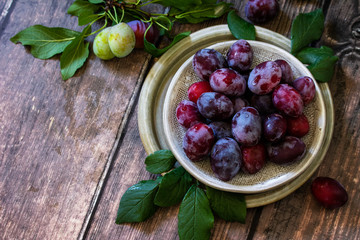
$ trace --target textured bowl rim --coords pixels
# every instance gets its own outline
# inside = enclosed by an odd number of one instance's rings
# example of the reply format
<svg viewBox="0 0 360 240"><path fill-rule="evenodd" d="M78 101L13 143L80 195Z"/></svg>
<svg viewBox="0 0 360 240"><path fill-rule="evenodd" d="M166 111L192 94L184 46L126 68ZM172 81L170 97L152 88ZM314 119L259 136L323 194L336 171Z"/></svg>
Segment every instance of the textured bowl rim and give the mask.
<svg viewBox="0 0 360 240"><path fill-rule="evenodd" d="M253 194L264 192L283 186L299 176L308 168L315 159L316 154L320 149L321 144L324 140L324 130L320 131L319 136L316 138L320 141L311 143L313 154L303 163L299 162L299 168L297 168L295 172L291 171L285 174L279 175L274 178L259 183L254 185L244 185L232 184L209 176L200 169L195 166L188 158L184 159L181 154L184 150L178 148L177 144L173 140L171 128L168 120L173 113L171 107L174 100L172 92L177 83L182 76L184 71L191 63L193 56L186 60L176 72L170 82L165 98L163 109L163 116L164 130L167 143L170 149L180 164L195 178L204 184L219 190L231 192ZM247 40L252 47L266 49L270 52L275 52L289 60L301 72L306 76L308 76L314 79L310 71L296 58L288 52L278 47L271 44L259 41ZM326 124L326 111L323 98L319 87L315 80L316 96L321 106L320 107L321 111L319 116L320 120L316 126L324 129ZM205 47L210 49L229 48L237 40L227 41L218 43Z"/></svg>

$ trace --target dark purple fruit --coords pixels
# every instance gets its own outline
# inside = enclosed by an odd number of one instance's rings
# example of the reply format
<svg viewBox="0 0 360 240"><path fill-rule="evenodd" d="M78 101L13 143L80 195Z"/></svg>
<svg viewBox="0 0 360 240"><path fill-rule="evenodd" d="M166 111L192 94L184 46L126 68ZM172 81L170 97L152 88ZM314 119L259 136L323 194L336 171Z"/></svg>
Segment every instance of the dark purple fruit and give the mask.
<svg viewBox="0 0 360 240"><path fill-rule="evenodd" d="M245 172L250 174L254 174L258 172L265 164L266 160L266 150L263 144L261 143L258 144L254 146L248 146L250 147L242 146L241 148L243 160L242 169Z"/></svg>
<svg viewBox="0 0 360 240"><path fill-rule="evenodd" d="M273 144L268 146L267 149L269 160L275 163L280 164L284 164L293 162L302 158L305 153L306 147L304 143L301 139L291 136L285 136L284 140L278 143Z"/></svg>
<svg viewBox="0 0 360 240"><path fill-rule="evenodd" d="M312 79L309 77L303 76L305 77L302 77L295 79L293 83L293 87L299 92L305 105L309 104L314 98L315 96L316 91L315 89L315 85Z"/></svg>
<svg viewBox="0 0 360 240"><path fill-rule="evenodd" d="M345 189L339 182L334 179L327 177L318 177L312 182L311 187L311 189L312 193L317 200L318 201L325 207L330 209L334 209L342 206L346 203L348 199L348 195Z"/></svg>
<svg viewBox="0 0 360 240"><path fill-rule="evenodd" d="M197 106L196 104L192 102L187 100L182 100L179 104L176 109L176 116L179 123L186 128L188 128L194 125L203 121L203 118L198 110Z"/></svg>
<svg viewBox="0 0 360 240"><path fill-rule="evenodd" d="M227 67L227 64L225 59L222 54L213 49L201 49L194 55L192 63L194 71L198 77L202 80L209 80L210 75L217 69Z"/></svg>
<svg viewBox="0 0 360 240"><path fill-rule="evenodd" d="M250 45L246 40L241 39L237 41L232 45L227 53L227 61L229 65L229 67L236 70L240 72L243 72L249 70L251 66L253 59L253 53L252 49Z"/></svg>
<svg viewBox="0 0 360 240"><path fill-rule="evenodd" d="M231 69L227 68L222 68L213 72L210 76L209 80L211 88L216 92L222 93L228 96L232 97L239 96L243 95L246 89L246 82L243 76L241 75L237 72Z"/></svg>
<svg viewBox="0 0 360 240"><path fill-rule="evenodd" d="M251 72L249 76L248 83L248 88L254 93L259 95L263 95L269 93L280 83L282 74L281 69L275 62L271 61L268 61L261 63L254 68Z"/></svg>
<svg viewBox="0 0 360 240"><path fill-rule="evenodd" d="M271 94L265 95L258 95L254 94L251 98L251 105L258 110L260 114L265 115L273 113L277 110L276 109L273 104L272 100L272 96Z"/></svg>
<svg viewBox="0 0 360 240"><path fill-rule="evenodd" d="M216 142L211 152L211 167L213 171L218 178L223 181L228 181L232 179L239 171L241 167L242 160L240 147L236 141L231 138L222 138Z"/></svg>
<svg viewBox="0 0 360 240"><path fill-rule="evenodd" d="M281 82L283 83L292 84L292 83L294 79L292 70L289 64L284 60L277 60L274 62L278 64L278 65L281 69L282 73Z"/></svg>
<svg viewBox="0 0 360 240"><path fill-rule="evenodd" d="M214 121L216 122L211 122L209 125L212 129L214 131L215 139L218 139L228 137L232 137L231 124L232 123L228 122Z"/></svg>
<svg viewBox="0 0 360 240"><path fill-rule="evenodd" d="M288 117L287 120L287 127L288 125L287 131L289 135L297 137L302 137L306 135L309 131L310 128L309 123L307 117L303 114L296 118Z"/></svg>
<svg viewBox="0 0 360 240"><path fill-rule="evenodd" d="M276 108L280 111L287 115L287 116L296 117L300 116L303 112L304 105L303 104L302 98L299 92L295 89L287 84L280 84L280 85L276 87L273 93L273 103Z"/></svg>
<svg viewBox="0 0 360 240"><path fill-rule="evenodd" d="M258 112L255 108L251 107L244 107L238 112L234 116L232 120L232 133L236 141L245 146L251 146L256 145L259 141L261 137L261 118Z"/></svg>
<svg viewBox="0 0 360 240"><path fill-rule="evenodd" d="M249 0L246 5L245 8L245 13L247 18L254 23L263 23L268 21L275 17L278 14L279 10L279 5L277 1L278 0Z"/></svg>
<svg viewBox="0 0 360 240"><path fill-rule="evenodd" d="M230 99L224 95L220 93L212 92L206 92L201 95L198 99L197 104L199 111L203 117L213 120L222 120L227 119L231 117L233 113L233 105Z"/></svg>
<svg viewBox="0 0 360 240"><path fill-rule="evenodd" d="M242 98L239 97L237 98L232 99L232 100L234 107L234 113L238 112L239 111L244 107L249 106L249 105L248 101Z"/></svg>
<svg viewBox="0 0 360 240"><path fill-rule="evenodd" d="M285 118L282 115L274 113L274 114L269 115L264 119L263 124L263 135L266 140L271 142L275 142L278 141L284 137L286 132L287 126L287 122Z"/></svg>
<svg viewBox="0 0 360 240"><path fill-rule="evenodd" d="M207 156L210 152L213 145L215 141L213 130L207 125L203 123L199 123L189 128L185 134L183 141L183 148L185 153L189 159L195 162L196 161L201 160L202 157Z"/></svg>

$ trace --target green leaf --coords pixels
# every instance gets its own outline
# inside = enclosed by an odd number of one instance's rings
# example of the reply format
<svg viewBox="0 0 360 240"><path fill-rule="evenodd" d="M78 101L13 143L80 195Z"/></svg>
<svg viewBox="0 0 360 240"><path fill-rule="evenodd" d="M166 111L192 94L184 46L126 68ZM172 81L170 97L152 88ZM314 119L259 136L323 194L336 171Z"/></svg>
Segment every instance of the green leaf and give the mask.
<svg viewBox="0 0 360 240"><path fill-rule="evenodd" d="M81 26L88 24L95 20L99 18L99 15L97 14L87 14L83 15L80 15L78 18L78 25Z"/></svg>
<svg viewBox="0 0 360 240"><path fill-rule="evenodd" d="M228 26L233 36L237 39L255 40L256 33L254 25L246 21L237 15L235 11L233 10L228 14L227 19Z"/></svg>
<svg viewBox="0 0 360 240"><path fill-rule="evenodd" d="M31 54L35 57L41 59L47 59L59 53L63 52L65 48L69 45L74 38L80 35L80 32L73 31L68 29L56 27L54 28L50 28L40 25L35 25L27 28L21 31L14 36L10 40L14 43L21 42L23 46L27 45L31 46Z"/></svg>
<svg viewBox="0 0 360 240"><path fill-rule="evenodd" d="M316 80L320 82L328 82L332 78L334 71L334 67L338 58L337 56L334 56L334 52L331 48L324 46L320 48L306 48L299 52L296 56L300 61L306 64L309 64L308 68Z"/></svg>
<svg viewBox="0 0 360 240"><path fill-rule="evenodd" d="M324 17L323 13L321 9L318 9L312 12L303 14L299 14L294 20L292 24L291 33L291 53L297 53L303 48L309 45L312 41L317 40L321 37L324 27Z"/></svg>
<svg viewBox="0 0 360 240"><path fill-rule="evenodd" d="M158 174L169 171L174 165L176 161L176 159L170 150L158 150L160 151L155 151L155 152L146 157L145 162L146 166L146 170L150 172L151 173Z"/></svg>
<svg viewBox="0 0 360 240"><path fill-rule="evenodd" d="M163 48L164 49L159 49L153 44L144 39L144 47L145 51L151 54L152 56L157 57L161 56L164 53L178 42L184 38L190 35L191 32L189 30L188 32L184 32L179 34L175 36L172 42L168 46Z"/></svg>
<svg viewBox="0 0 360 240"><path fill-rule="evenodd" d="M203 4L199 6L195 7L190 11L186 13L181 14L175 17L178 20L183 18L187 20L184 22L193 23L199 23L212 18L217 18L228 12L230 9L231 4L229 4L224 2L220 2L217 4Z"/></svg>
<svg viewBox="0 0 360 240"><path fill-rule="evenodd" d="M334 73L334 68L335 64L338 60L338 57L336 56L332 56L327 58L322 59L316 63L308 66L308 68L316 80L320 82L328 82L332 77Z"/></svg>
<svg viewBox="0 0 360 240"><path fill-rule="evenodd" d="M219 191L209 187L206 187L206 193L210 202L211 208L219 217L227 221L235 221L245 223L247 209L246 208L246 204L244 195L235 193Z"/></svg>
<svg viewBox="0 0 360 240"><path fill-rule="evenodd" d="M163 28L167 31L171 31L173 24L173 23L168 17L162 16L158 16L160 17L154 17L153 19L157 25L161 27L162 28Z"/></svg>
<svg viewBox="0 0 360 240"><path fill-rule="evenodd" d="M186 193L190 187L192 182L192 178L190 174L186 172L186 171L183 167L179 167L164 175L158 191L155 197L154 203L159 206L166 207L174 205L179 203L183 198Z"/></svg>
<svg viewBox="0 0 360 240"><path fill-rule="evenodd" d="M88 0L89 2L93 4L97 4L104 3L104 0Z"/></svg>
<svg viewBox="0 0 360 240"><path fill-rule="evenodd" d="M153 202L157 189L158 189L159 179L155 180L157 181L152 180L142 181L130 187L124 194L121 198L117 214L116 223L117 224L133 222L140 222L145 220L151 216L155 213L156 207Z"/></svg>
<svg viewBox="0 0 360 240"><path fill-rule="evenodd" d="M213 226L214 221L214 217L210 208L209 200L207 199L206 195L203 190L194 185L193 184L186 194L180 206L178 217L178 232L180 239L195 239L200 240L205 239L209 239L211 234L211 230Z"/></svg>
<svg viewBox="0 0 360 240"><path fill-rule="evenodd" d="M334 55L334 53L332 49L328 47L324 46L319 47L321 48L311 48L311 47L303 49L303 50L299 52L296 56L300 61L306 64L313 64L324 58L330 57Z"/></svg>
<svg viewBox="0 0 360 240"><path fill-rule="evenodd" d="M77 36L65 49L60 58L60 62L61 72L63 80L66 80L74 75L77 70L78 69L82 66L88 57L89 53L89 43L84 43L84 39L91 31L91 26L89 25L82 31L81 35Z"/></svg>
<svg viewBox="0 0 360 240"><path fill-rule="evenodd" d="M68 9L67 13L76 16L93 14L94 13L102 7L98 5L95 5L87 1L83 0L76 0Z"/></svg>

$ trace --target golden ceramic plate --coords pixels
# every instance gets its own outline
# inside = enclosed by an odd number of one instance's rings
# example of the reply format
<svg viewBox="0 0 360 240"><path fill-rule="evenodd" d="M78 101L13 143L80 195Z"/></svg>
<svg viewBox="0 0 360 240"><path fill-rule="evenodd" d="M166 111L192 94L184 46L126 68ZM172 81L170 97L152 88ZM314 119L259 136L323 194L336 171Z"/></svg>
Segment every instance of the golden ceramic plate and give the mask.
<svg viewBox="0 0 360 240"><path fill-rule="evenodd" d="M165 138L163 116L164 99L171 80L175 74L182 65L188 59L198 50L218 43L222 43L234 39L226 25L219 25L213 27L207 28L192 34L187 38L178 43L160 58L154 65L146 78L140 95L138 112L139 130L144 147L148 154L160 149L170 149ZM317 98L323 98L323 106L321 112L324 112L325 119L326 123L322 131L324 138L317 146L317 151L312 153L312 157L313 161L309 162L300 175L284 185L275 188L262 193L246 195L247 207L255 207L265 205L274 202L283 198L301 186L314 172L320 164L329 146L333 130L333 106L330 92L327 84L319 84L317 87ZM256 27L256 39L262 42L266 42L279 47L287 51L290 51L290 40L281 35L260 27Z"/></svg>

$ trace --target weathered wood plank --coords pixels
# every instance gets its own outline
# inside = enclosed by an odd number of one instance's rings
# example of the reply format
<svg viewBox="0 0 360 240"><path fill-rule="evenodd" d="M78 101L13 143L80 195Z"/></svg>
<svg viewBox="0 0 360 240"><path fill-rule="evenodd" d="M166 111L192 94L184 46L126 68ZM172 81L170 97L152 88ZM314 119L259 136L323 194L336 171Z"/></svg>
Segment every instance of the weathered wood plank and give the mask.
<svg viewBox="0 0 360 240"><path fill-rule="evenodd" d="M134 89L138 86L141 73L146 66L150 56L142 51L135 50L129 57L105 62L97 59L92 53L84 68L66 82L61 81L58 57L47 60L37 60L23 47L12 43L8 40L19 31L34 24L72 28L77 25L77 19L66 14L66 10L73 1L17 1L16 5L8 19L8 23L1 36L0 77L0 229L2 239L73 239L78 236L105 166L108 160Z"/></svg>
<svg viewBox="0 0 360 240"><path fill-rule="evenodd" d="M264 208L255 237L257 239L360 239L360 204L358 200L359 186L359 173L360 165L359 161L360 147L359 114L360 98L359 94L360 89L359 68L360 64L359 37L356 33L357 29L360 33L359 1L332 1L327 13L325 31L320 43L332 47L340 58L337 64L335 75L329 84L334 102L335 114L335 125L333 137L330 147L319 169L309 181L297 191L283 200ZM327 210L319 205L312 196L310 188L311 182L317 176L326 176L334 178L341 182L347 190L349 195L349 202L344 206L335 210Z"/></svg>

